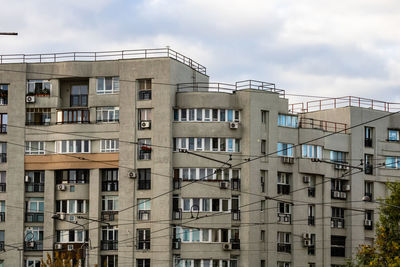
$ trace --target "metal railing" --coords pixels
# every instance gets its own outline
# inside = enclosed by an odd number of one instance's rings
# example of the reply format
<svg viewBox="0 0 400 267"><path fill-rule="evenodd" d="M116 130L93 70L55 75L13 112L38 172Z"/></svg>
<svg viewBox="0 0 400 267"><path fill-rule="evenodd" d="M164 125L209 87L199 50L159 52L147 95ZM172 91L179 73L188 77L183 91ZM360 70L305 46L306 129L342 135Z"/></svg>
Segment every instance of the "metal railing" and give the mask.
<svg viewBox="0 0 400 267"><path fill-rule="evenodd" d="M6 183L0 183L0 192L6 192Z"/></svg>
<svg viewBox="0 0 400 267"><path fill-rule="evenodd" d="M25 217L25 222L44 222L44 213L36 212L26 212Z"/></svg>
<svg viewBox="0 0 400 267"><path fill-rule="evenodd" d="M260 81L252 80L245 80L243 81L239 81L234 84L223 83L219 83L211 82L213 83L205 82L183 83L177 84L177 92L194 92L198 91L205 92L217 92L232 93L239 90L244 90L248 89L268 91L270 92L277 93L284 98L285 96L285 91L282 89L277 89L273 83L264 82Z"/></svg>
<svg viewBox="0 0 400 267"><path fill-rule="evenodd" d="M174 59L201 73L206 74L206 67L187 57L169 48L157 48L153 49L144 49L130 50L112 51L90 52L70 52L56 53L34 54L16 54L0 55L0 64L15 63L50 63L72 61L100 61L109 60L132 59L137 59L158 58L165 57Z"/></svg>
<svg viewBox="0 0 400 267"><path fill-rule="evenodd" d="M101 250L118 250L118 241L116 240L102 240L101 243Z"/></svg>
<svg viewBox="0 0 400 267"><path fill-rule="evenodd" d="M301 113L308 112L317 111L335 108L346 107L357 107L368 108L381 111L392 112L400 111L400 103L387 102L378 100L371 99L352 96L343 96L345 97L334 98L330 98L318 100L309 101L304 103L294 103L289 105L289 111L295 113Z"/></svg>
<svg viewBox="0 0 400 267"><path fill-rule="evenodd" d="M277 246L277 251L280 252L291 253L291 244L283 243L278 243Z"/></svg>
<svg viewBox="0 0 400 267"><path fill-rule="evenodd" d="M329 121L321 120L310 118L300 118L299 121L299 128L312 129L318 129L329 132L340 132L347 133L347 124L343 123Z"/></svg>
<svg viewBox="0 0 400 267"><path fill-rule="evenodd" d="M25 184L25 192L44 192L45 187L44 183L29 183Z"/></svg>

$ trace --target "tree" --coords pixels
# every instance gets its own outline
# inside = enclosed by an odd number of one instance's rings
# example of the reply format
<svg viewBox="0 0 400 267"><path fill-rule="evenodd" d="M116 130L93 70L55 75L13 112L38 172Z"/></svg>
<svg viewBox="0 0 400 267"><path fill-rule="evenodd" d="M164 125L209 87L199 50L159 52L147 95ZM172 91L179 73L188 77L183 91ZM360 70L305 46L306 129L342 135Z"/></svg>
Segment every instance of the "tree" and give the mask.
<svg viewBox="0 0 400 267"><path fill-rule="evenodd" d="M379 219L376 225L376 238L374 243L372 246L366 245L361 245L356 256L355 262L351 266L394 267L400 267L400 183L388 183L387 186L390 191L390 195L384 200L380 201L381 205L379 209L380 213Z"/></svg>
<svg viewBox="0 0 400 267"><path fill-rule="evenodd" d="M47 259L45 262L43 258L41 261L41 267L80 267L82 266L78 263L81 258L80 254L78 253L75 254L75 264L73 264L73 260L74 256L71 252L66 253L64 252L55 252L55 255L53 260L49 254L47 254ZM97 264L93 266L97 267Z"/></svg>

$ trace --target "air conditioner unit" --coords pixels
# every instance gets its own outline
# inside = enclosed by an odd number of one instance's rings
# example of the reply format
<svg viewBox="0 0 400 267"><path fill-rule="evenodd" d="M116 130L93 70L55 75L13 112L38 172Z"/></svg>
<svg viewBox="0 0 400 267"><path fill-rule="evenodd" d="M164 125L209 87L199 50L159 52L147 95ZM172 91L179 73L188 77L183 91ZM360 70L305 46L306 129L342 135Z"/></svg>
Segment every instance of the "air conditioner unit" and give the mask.
<svg viewBox="0 0 400 267"><path fill-rule="evenodd" d="M220 189L227 189L229 186L229 182L225 182L223 181L221 182L220 183Z"/></svg>
<svg viewBox="0 0 400 267"><path fill-rule="evenodd" d="M25 183L30 183L30 179L31 180L29 176L25 176Z"/></svg>
<svg viewBox="0 0 400 267"><path fill-rule="evenodd" d="M340 170L342 169L342 165L340 164L335 164L334 167L335 169Z"/></svg>
<svg viewBox="0 0 400 267"><path fill-rule="evenodd" d="M66 189L66 185L64 184L61 184L57 185L57 190L61 191L65 191Z"/></svg>
<svg viewBox="0 0 400 267"><path fill-rule="evenodd" d="M349 185L344 185L342 188L342 190L347 192L351 190L351 186Z"/></svg>
<svg viewBox="0 0 400 267"><path fill-rule="evenodd" d="M286 164L293 164L294 162L294 158L290 157L282 157L282 162Z"/></svg>
<svg viewBox="0 0 400 267"><path fill-rule="evenodd" d="M57 250L61 250L62 248L62 244L58 243L57 242L54 246L55 249Z"/></svg>
<svg viewBox="0 0 400 267"><path fill-rule="evenodd" d="M228 251L232 250L232 244L230 243L224 243L222 244L223 250Z"/></svg>
<svg viewBox="0 0 400 267"><path fill-rule="evenodd" d="M26 247L29 248L34 248L35 246L35 242L33 241L28 241L30 242L26 242Z"/></svg>
<svg viewBox="0 0 400 267"><path fill-rule="evenodd" d="M132 170L128 172L128 177L132 179L135 179L137 177L137 173L134 171Z"/></svg>
<svg viewBox="0 0 400 267"><path fill-rule="evenodd" d="M303 233L303 239L311 239L311 234L309 233Z"/></svg>
<svg viewBox="0 0 400 267"><path fill-rule="evenodd" d="M238 129L239 125L239 123L235 122L230 122L229 125L230 129Z"/></svg>
<svg viewBox="0 0 400 267"><path fill-rule="evenodd" d="M35 103L35 96L26 96L26 103Z"/></svg>
<svg viewBox="0 0 400 267"><path fill-rule="evenodd" d="M73 251L74 250L74 246L72 245L68 245L67 248L68 251Z"/></svg>
<svg viewBox="0 0 400 267"><path fill-rule="evenodd" d="M173 242L173 249L180 249L181 247L181 243L180 239L175 239Z"/></svg>
<svg viewBox="0 0 400 267"><path fill-rule="evenodd" d="M339 198L340 198L340 192L338 191L334 191L333 194L334 197Z"/></svg>
<svg viewBox="0 0 400 267"><path fill-rule="evenodd" d="M66 217L65 213L60 213L58 214L59 216L60 221L61 220L65 220L65 215Z"/></svg>
<svg viewBox="0 0 400 267"><path fill-rule="evenodd" d="M340 192L340 197L344 199L347 198L347 193L345 192Z"/></svg>
<svg viewBox="0 0 400 267"><path fill-rule="evenodd" d="M140 127L143 129L150 128L150 121L141 121L140 123Z"/></svg>
<svg viewBox="0 0 400 267"><path fill-rule="evenodd" d="M338 228L343 228L343 222L342 221L338 221Z"/></svg>
<svg viewBox="0 0 400 267"><path fill-rule="evenodd" d="M364 225L367 226L372 226L372 220L367 220L367 218L364 222Z"/></svg>
<svg viewBox="0 0 400 267"><path fill-rule="evenodd" d="M303 176L303 183L310 183L311 179L311 177L309 176Z"/></svg>

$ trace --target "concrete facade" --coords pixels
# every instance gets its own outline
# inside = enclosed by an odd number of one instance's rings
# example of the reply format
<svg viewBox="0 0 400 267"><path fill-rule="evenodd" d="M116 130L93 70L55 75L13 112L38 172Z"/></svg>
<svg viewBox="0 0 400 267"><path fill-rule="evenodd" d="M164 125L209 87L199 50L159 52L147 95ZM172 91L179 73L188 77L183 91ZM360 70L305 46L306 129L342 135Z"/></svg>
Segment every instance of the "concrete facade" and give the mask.
<svg viewBox="0 0 400 267"><path fill-rule="evenodd" d="M7 142L7 161L0 164L0 171L6 172L6 182L0 200L5 201L4 222L0 222L0 230L4 231L4 252L0 253L4 266L38 266L39 259L60 250L85 255L89 266L216 266L220 267L253 266L340 266L356 252L358 245L373 241L379 198L387 195L385 182L399 180L399 170L382 165L391 157L400 157L399 131L400 116L382 111L357 107L346 107L294 114L289 112L289 105L283 91L275 89L274 85L253 81L245 81L232 86L208 83L209 77L189 64L167 57L154 58L46 63L0 64L0 84L8 87L8 104L0 105L0 113L8 113L7 133L0 134L0 142ZM102 147L106 140L118 140L119 149ZM42 142L43 149L25 148L28 142ZM111 92L102 93L99 83L104 80ZM51 83L49 93L40 89L45 83ZM29 82L37 86L33 93L27 90ZM397 133L397 139L389 136L389 129ZM372 211L371 221L365 214L366 209ZM35 102L29 103L26 96L35 97ZM33 175L44 175L44 183ZM372 201L361 201L366 194ZM32 119L28 119L28 112L35 113ZM141 112L146 113L147 119L140 118Z"/></svg>

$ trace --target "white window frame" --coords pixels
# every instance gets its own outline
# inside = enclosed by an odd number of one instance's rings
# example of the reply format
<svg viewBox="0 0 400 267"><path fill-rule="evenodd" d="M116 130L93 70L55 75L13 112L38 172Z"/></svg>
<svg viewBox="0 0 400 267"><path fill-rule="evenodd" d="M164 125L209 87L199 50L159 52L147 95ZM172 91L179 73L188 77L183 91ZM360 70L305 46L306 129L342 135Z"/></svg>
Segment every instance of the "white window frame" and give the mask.
<svg viewBox="0 0 400 267"><path fill-rule="evenodd" d="M151 199L149 198L139 198L137 199L138 207L139 212L140 210L149 211L151 210Z"/></svg>
<svg viewBox="0 0 400 267"><path fill-rule="evenodd" d="M278 142L277 145L277 155L283 157L294 157L294 146L295 145L286 143Z"/></svg>
<svg viewBox="0 0 400 267"><path fill-rule="evenodd" d="M49 84L49 89L48 87L49 91L49 92L51 96L52 86L51 81L49 80L28 80L27 84L27 88L26 90L27 94L32 93L29 89L30 85L33 85L33 88L35 88L35 84L37 83L41 83L42 85L42 89L45 89L45 84ZM36 92L32 92L35 94L36 96Z"/></svg>
<svg viewBox="0 0 400 267"><path fill-rule="evenodd" d="M113 77L97 77L96 82L96 94L114 94L119 93L120 89L120 84L118 75ZM111 79L111 86L112 86L111 90L107 90L106 87L106 79ZM99 83L101 79L103 85L103 89L99 89Z"/></svg>
<svg viewBox="0 0 400 267"><path fill-rule="evenodd" d="M61 141L56 141L56 153L60 154L77 153L91 153L91 140L63 140ZM81 152L77 152L77 143L80 142L81 142ZM85 142L88 142L88 151L84 151L85 147ZM66 151L64 151L62 150L63 144L65 141ZM72 146L72 151L70 151L70 147Z"/></svg>
<svg viewBox="0 0 400 267"><path fill-rule="evenodd" d="M388 132L388 141L399 141L400 139L400 130L393 129L389 129Z"/></svg>
<svg viewBox="0 0 400 267"><path fill-rule="evenodd" d="M282 114L278 114L278 126L282 127L297 128L298 126L298 117L294 115Z"/></svg>
<svg viewBox="0 0 400 267"><path fill-rule="evenodd" d="M101 139L100 142L100 152L103 153L108 153L119 152L119 140L117 139Z"/></svg>
<svg viewBox="0 0 400 267"><path fill-rule="evenodd" d="M119 198L118 196L110 195L105 195L107 196L102 196L102 203L104 200L105 206L104 204L104 209L101 210L104 211L118 211L119 209ZM111 201L112 203L112 209L108 209L108 201Z"/></svg>
<svg viewBox="0 0 400 267"><path fill-rule="evenodd" d="M28 155L44 155L45 153L45 142L43 141L26 141L25 144L25 154ZM37 145L38 149L36 150L32 149L32 145L33 143L37 143Z"/></svg>
<svg viewBox="0 0 400 267"><path fill-rule="evenodd" d="M44 198L29 198L27 201L27 212L34 213L40 213L44 212ZM31 208L31 204L35 204L36 206L36 210L32 210ZM41 210L40 206L42 205L43 209Z"/></svg>
<svg viewBox="0 0 400 267"><path fill-rule="evenodd" d="M321 159L322 159L323 149L323 147L318 145L303 144L302 147L302 158Z"/></svg>
<svg viewBox="0 0 400 267"><path fill-rule="evenodd" d="M119 122L119 107L115 107L107 106L105 107L97 107L96 110L96 122L101 123L112 123ZM106 117L106 119L104 115L105 113L107 114Z"/></svg>

